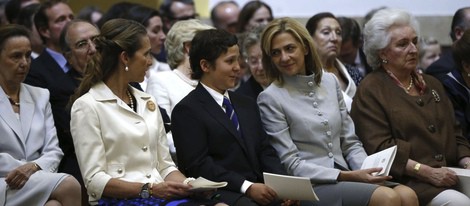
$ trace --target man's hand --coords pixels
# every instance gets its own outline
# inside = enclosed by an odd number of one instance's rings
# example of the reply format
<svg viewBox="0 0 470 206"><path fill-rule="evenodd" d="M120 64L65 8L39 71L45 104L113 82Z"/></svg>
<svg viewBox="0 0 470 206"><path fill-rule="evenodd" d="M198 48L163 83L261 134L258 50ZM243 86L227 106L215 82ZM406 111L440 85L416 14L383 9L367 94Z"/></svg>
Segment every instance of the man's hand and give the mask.
<svg viewBox="0 0 470 206"><path fill-rule="evenodd" d="M262 205L266 205L276 200L277 199L277 195L274 190L270 188L264 184L259 183L255 183L250 186L246 192L246 195L257 202L258 203Z"/></svg>

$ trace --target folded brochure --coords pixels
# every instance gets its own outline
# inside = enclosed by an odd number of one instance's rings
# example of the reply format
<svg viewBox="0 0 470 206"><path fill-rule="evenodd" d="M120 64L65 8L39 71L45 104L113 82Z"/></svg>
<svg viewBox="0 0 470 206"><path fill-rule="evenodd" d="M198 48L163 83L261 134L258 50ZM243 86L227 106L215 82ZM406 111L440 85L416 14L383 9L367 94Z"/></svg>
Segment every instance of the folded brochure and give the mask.
<svg viewBox="0 0 470 206"><path fill-rule="evenodd" d="M396 145L389 148L376 153L368 156L364 161L361 168L362 169L375 168L380 167L383 169L379 172L373 173L373 175L378 176L388 176L392 165L396 155L397 150L397 146Z"/></svg>
<svg viewBox="0 0 470 206"><path fill-rule="evenodd" d="M280 199L303 200L318 201L319 199L313 190L312 185L309 178L283 175L275 174L265 172L263 173L265 184L274 190L277 194Z"/></svg>
<svg viewBox="0 0 470 206"><path fill-rule="evenodd" d="M214 182L206 179L202 177L200 177L195 180L189 182L189 184L193 187L189 190L192 191L196 191L196 192L200 191L204 191L211 190L219 188L224 187L227 185L227 182Z"/></svg>

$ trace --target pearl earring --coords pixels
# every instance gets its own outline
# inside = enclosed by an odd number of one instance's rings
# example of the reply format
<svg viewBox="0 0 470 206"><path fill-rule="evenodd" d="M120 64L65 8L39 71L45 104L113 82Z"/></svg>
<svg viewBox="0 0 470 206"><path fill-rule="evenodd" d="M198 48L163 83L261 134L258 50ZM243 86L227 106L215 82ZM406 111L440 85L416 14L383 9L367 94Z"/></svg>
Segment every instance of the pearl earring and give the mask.
<svg viewBox="0 0 470 206"><path fill-rule="evenodd" d="M382 63L385 64L389 63L388 62L388 60L384 59L382 59Z"/></svg>
<svg viewBox="0 0 470 206"><path fill-rule="evenodd" d="M129 69L127 65L126 64L125 71L128 72L129 70Z"/></svg>

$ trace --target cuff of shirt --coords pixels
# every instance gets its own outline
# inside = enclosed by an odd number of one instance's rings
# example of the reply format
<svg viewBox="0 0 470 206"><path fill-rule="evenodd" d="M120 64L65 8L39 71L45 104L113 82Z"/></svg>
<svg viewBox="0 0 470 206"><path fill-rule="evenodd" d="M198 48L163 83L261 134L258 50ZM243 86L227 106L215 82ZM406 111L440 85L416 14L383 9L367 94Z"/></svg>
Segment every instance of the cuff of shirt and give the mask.
<svg viewBox="0 0 470 206"><path fill-rule="evenodd" d="M249 181L245 180L242 185L241 188L241 193L244 194L245 194L248 189L253 183Z"/></svg>

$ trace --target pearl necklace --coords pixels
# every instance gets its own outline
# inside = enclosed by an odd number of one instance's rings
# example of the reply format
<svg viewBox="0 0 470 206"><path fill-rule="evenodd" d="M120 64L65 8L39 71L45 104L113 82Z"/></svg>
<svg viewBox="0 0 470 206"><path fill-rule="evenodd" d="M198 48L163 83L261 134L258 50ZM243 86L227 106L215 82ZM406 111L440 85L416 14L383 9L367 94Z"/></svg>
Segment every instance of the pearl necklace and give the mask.
<svg viewBox="0 0 470 206"><path fill-rule="evenodd" d="M19 102L15 102L11 97L7 95L8 100L9 100L11 105L18 106L19 108L20 104Z"/></svg>
<svg viewBox="0 0 470 206"><path fill-rule="evenodd" d="M408 86L408 87L405 88L406 92L409 93L411 89L414 85L414 82L412 77L411 76L410 82Z"/></svg>
<svg viewBox="0 0 470 206"><path fill-rule="evenodd" d="M133 111L135 111L134 106L133 98L132 97L128 89L126 92L130 102L130 106Z"/></svg>

